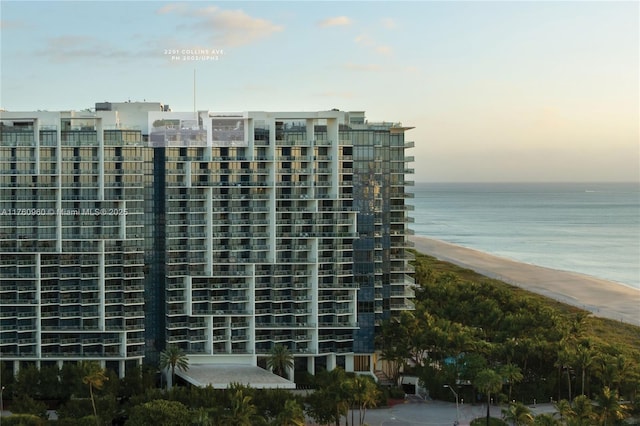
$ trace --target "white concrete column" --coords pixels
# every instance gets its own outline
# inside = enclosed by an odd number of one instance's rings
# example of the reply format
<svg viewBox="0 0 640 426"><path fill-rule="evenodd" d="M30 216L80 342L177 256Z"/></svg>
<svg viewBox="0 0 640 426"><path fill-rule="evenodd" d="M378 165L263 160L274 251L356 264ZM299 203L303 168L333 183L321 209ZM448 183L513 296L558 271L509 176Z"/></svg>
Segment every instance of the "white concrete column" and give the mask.
<svg viewBox="0 0 640 426"><path fill-rule="evenodd" d="M345 371L348 372L353 372L355 371L354 362L354 355L352 354L350 355L346 355L345 358Z"/></svg>
<svg viewBox="0 0 640 426"><path fill-rule="evenodd" d="M36 333L36 355L38 358L42 357L42 307L41 270L41 253L35 254L36 264L35 266L36 270L36 300L37 304L36 309L36 322L37 326Z"/></svg>
<svg viewBox="0 0 640 426"><path fill-rule="evenodd" d="M286 378L292 381L294 381L294 366L290 366L292 367L287 367L285 374L286 374Z"/></svg>
<svg viewBox="0 0 640 426"><path fill-rule="evenodd" d="M184 279L185 292L183 295L183 299L186 304L186 316L192 316L192 306L193 308L192 297L193 292L192 289L192 276L185 276Z"/></svg>
<svg viewBox="0 0 640 426"><path fill-rule="evenodd" d="M96 128L96 135L98 143L99 167L99 178L98 176L99 183L98 196L98 200L104 201L105 181L104 171L105 161L105 157L104 152L105 148L104 143L104 131L103 127L102 118L96 118L95 126Z"/></svg>
<svg viewBox="0 0 640 426"><path fill-rule="evenodd" d="M337 119L327 119L327 137L331 144L330 154L331 158L330 160L332 172L331 177L331 188L330 195L332 199L337 198L339 193L339 178L340 176L339 169L341 165L339 160L341 156L339 149L340 144L339 137L339 127Z"/></svg>
<svg viewBox="0 0 640 426"><path fill-rule="evenodd" d="M105 315L106 317L105 304L106 295L105 282L105 241L101 240L99 243L99 253L98 258L99 264L98 268L99 272L98 284L99 302L98 308L99 314L99 325L98 323L99 330L104 331L106 327L106 322Z"/></svg>
<svg viewBox="0 0 640 426"><path fill-rule="evenodd" d="M205 263L205 275L212 275L213 267L213 233L212 229L213 223L213 188L208 186L205 190L205 201L206 205L205 209L206 231L206 235L205 244L206 248L205 255L206 256Z"/></svg>
<svg viewBox="0 0 640 426"><path fill-rule="evenodd" d="M307 358L307 370L310 374L315 375L315 357L313 356L311 356Z"/></svg>
<svg viewBox="0 0 640 426"><path fill-rule="evenodd" d="M207 338L206 345L205 349L207 353L213 355L213 316L207 316L206 318L205 316L205 321L207 329L206 330L206 336Z"/></svg>
<svg viewBox="0 0 640 426"><path fill-rule="evenodd" d="M332 353L327 355L327 371L331 371L336 368L336 354L334 353Z"/></svg>
<svg viewBox="0 0 640 426"><path fill-rule="evenodd" d="M62 150L61 121L58 117L58 119L56 149L56 194L55 206L56 238L56 250L58 253L62 252L62 218L60 213L62 205L62 183L61 183L63 174L62 171Z"/></svg>
<svg viewBox="0 0 640 426"><path fill-rule="evenodd" d="M33 126L35 146L34 158L35 164L35 173L40 175L40 142L39 133L40 127L38 119L34 119Z"/></svg>

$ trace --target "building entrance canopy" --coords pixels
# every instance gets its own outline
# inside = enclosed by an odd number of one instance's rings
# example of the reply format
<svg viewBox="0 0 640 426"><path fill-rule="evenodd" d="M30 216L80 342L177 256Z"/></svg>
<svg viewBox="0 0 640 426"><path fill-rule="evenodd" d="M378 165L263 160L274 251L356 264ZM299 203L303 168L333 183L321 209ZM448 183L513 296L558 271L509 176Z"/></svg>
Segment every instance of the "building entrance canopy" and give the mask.
<svg viewBox="0 0 640 426"><path fill-rule="evenodd" d="M204 387L210 385L214 388L219 389L228 389L233 383L244 385L258 389L272 388L291 389L296 389L295 383L272 373L259 367L235 364L197 364L195 365L190 365L187 371L176 371L176 374L189 383L195 386Z"/></svg>

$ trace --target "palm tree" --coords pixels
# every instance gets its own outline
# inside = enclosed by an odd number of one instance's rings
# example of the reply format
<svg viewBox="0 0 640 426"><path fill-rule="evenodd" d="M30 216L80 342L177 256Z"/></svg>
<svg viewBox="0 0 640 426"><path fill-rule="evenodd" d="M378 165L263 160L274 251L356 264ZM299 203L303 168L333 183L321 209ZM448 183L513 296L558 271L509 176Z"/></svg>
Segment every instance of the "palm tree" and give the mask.
<svg viewBox="0 0 640 426"><path fill-rule="evenodd" d="M614 382L616 386L615 390L620 394L620 387L624 381L633 375L633 363L627 358L624 355L620 354L615 357L615 362L617 369L617 373L615 382Z"/></svg>
<svg viewBox="0 0 640 426"><path fill-rule="evenodd" d="M160 357L160 368L163 370L167 368L171 368L171 379L172 377L171 385L175 384L175 369L177 368L182 371L187 371L189 367L188 358L182 349L175 345L170 345L168 348L161 352Z"/></svg>
<svg viewBox="0 0 640 426"><path fill-rule="evenodd" d="M479 391L487 395L487 407L486 424L489 425L490 419L490 412L491 394L499 392L502 387L502 377L492 369L484 369L477 374L474 384Z"/></svg>
<svg viewBox="0 0 640 426"><path fill-rule="evenodd" d="M253 426L256 414L256 408L252 401L252 396L245 396L242 389L238 389L231 397L231 405L228 414L223 417L223 424L231 426Z"/></svg>
<svg viewBox="0 0 640 426"><path fill-rule="evenodd" d="M297 401L293 399L290 399L285 402L284 408L278 415L274 422L274 426L305 426L305 417L303 409Z"/></svg>
<svg viewBox="0 0 640 426"><path fill-rule="evenodd" d="M567 346L566 342L561 342L561 346L558 352L557 356L557 360L555 366L559 367L559 378L561 378L563 369L567 375L568 393L568 399L570 403L572 400L571 373L572 368L571 364L574 357L572 352ZM559 395L560 393L560 386L558 386Z"/></svg>
<svg viewBox="0 0 640 426"><path fill-rule="evenodd" d="M82 364L82 366L86 373L82 380L85 385L86 383L89 387L91 400L95 419L96 419L96 424L99 426L100 423L98 418L97 413L93 391L93 389L102 389L104 382L108 380L108 378L105 373L105 370L100 367L96 362L87 362Z"/></svg>
<svg viewBox="0 0 640 426"><path fill-rule="evenodd" d="M603 426L607 426L609 424L616 424L616 422L625 418L626 411L625 407L620 405L618 401L619 399L617 392L612 391L609 387L605 387L600 395L596 399L599 405L600 419Z"/></svg>
<svg viewBox="0 0 640 426"><path fill-rule="evenodd" d="M531 425L533 423L534 419L530 409L523 404L518 402L519 403L511 403L508 408L502 410L504 420L508 422L512 422L515 426Z"/></svg>
<svg viewBox="0 0 640 426"><path fill-rule="evenodd" d="M287 370L294 367L294 362L293 355L289 351L289 350L286 346L278 345L273 346L270 352L269 357L267 360L267 367L272 370L276 374L284 378L288 378Z"/></svg>
<svg viewBox="0 0 640 426"><path fill-rule="evenodd" d="M523 380L523 375L520 368L514 364L510 363L505 365L500 369L500 373L505 380L509 386L509 391L508 393L509 401L511 401L513 383L519 382Z"/></svg>
<svg viewBox="0 0 640 426"><path fill-rule="evenodd" d="M617 357L607 354L601 354L596 357L595 362L595 370L603 385L611 388L618 378L618 374Z"/></svg>
<svg viewBox="0 0 640 426"><path fill-rule="evenodd" d="M585 396L585 386L586 372L588 368L592 365L593 361L593 352L591 348L584 345L580 345L576 347L574 354L574 358L576 365L580 367L581 371L581 394Z"/></svg>
<svg viewBox="0 0 640 426"><path fill-rule="evenodd" d="M565 399L563 399L554 404L557 411L559 413L561 422L563 422L568 419L574 417L576 413L574 411L569 401Z"/></svg>
<svg viewBox="0 0 640 426"><path fill-rule="evenodd" d="M592 425L595 418L595 414L593 411L593 407L592 402L587 396L581 395L575 398L573 402L573 409L575 413L575 423L581 425Z"/></svg>
<svg viewBox="0 0 640 426"><path fill-rule="evenodd" d="M553 413L542 413L535 416L533 423L533 425L540 426L559 426L562 424L559 420L555 418Z"/></svg>
<svg viewBox="0 0 640 426"><path fill-rule="evenodd" d="M351 386L353 401L358 407L359 411L359 424L363 425L367 408L374 407L376 406L379 394L380 393L377 387L371 378L363 376L355 376L352 381Z"/></svg>

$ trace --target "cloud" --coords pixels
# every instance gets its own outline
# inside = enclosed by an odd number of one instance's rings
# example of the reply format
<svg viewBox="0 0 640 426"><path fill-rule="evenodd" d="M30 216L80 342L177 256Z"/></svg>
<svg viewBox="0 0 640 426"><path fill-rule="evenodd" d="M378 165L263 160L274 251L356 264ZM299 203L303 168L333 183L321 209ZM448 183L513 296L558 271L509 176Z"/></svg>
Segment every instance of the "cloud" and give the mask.
<svg viewBox="0 0 640 426"><path fill-rule="evenodd" d="M418 68L414 66L401 66L393 64L388 64L384 66L374 63L365 64L361 64L349 62L343 65L343 68L350 71L363 72L387 72L406 73L415 74L421 72Z"/></svg>
<svg viewBox="0 0 640 426"><path fill-rule="evenodd" d="M25 26L24 22L20 21L2 20L0 20L0 30L5 30L17 28L26 27Z"/></svg>
<svg viewBox="0 0 640 426"><path fill-rule="evenodd" d="M362 64L348 63L343 66L348 70L355 71L367 71L371 72L378 71L382 71L382 67L379 66L381 65L375 64Z"/></svg>
<svg viewBox="0 0 640 426"><path fill-rule="evenodd" d="M367 46L372 46L374 43L372 38L366 34L363 34L359 35L354 39L355 43L360 44Z"/></svg>
<svg viewBox="0 0 640 426"><path fill-rule="evenodd" d="M166 14L174 12L184 12L187 10L187 6L185 4L181 3L171 3L173 4L168 4L162 7L155 12L158 14Z"/></svg>
<svg viewBox="0 0 640 426"><path fill-rule="evenodd" d="M200 39L204 38L220 47L231 47L249 44L270 36L275 33L282 31L284 28L267 20L250 16L240 9L236 10L221 9L215 6L202 7L197 9L189 8L183 3L166 5L157 10L157 14L177 14L184 20L176 27L181 31L187 31L191 30L197 33Z"/></svg>
<svg viewBox="0 0 640 426"><path fill-rule="evenodd" d="M397 25L395 21L391 18L385 18L381 20L382 26L387 29L393 29L397 27Z"/></svg>
<svg viewBox="0 0 640 426"><path fill-rule="evenodd" d="M352 92L345 92L327 91L329 92L324 92L316 93L312 96L326 97L341 98L352 98L356 95Z"/></svg>
<svg viewBox="0 0 640 426"><path fill-rule="evenodd" d="M391 47L387 45L379 44L371 37L367 34L359 34L354 40L355 43L366 47L372 49L379 54L388 55L392 53Z"/></svg>
<svg viewBox="0 0 640 426"><path fill-rule="evenodd" d="M384 55L388 55L392 53L392 49L389 46L385 45L380 45L375 47L375 51L379 53Z"/></svg>
<svg viewBox="0 0 640 426"><path fill-rule="evenodd" d="M240 10L222 10L214 12L210 18L205 21L205 25L212 24L216 31L220 31L221 37L220 42L224 45L235 46L247 44L269 36L274 33L282 31L283 27L274 24L266 20L252 17Z"/></svg>
<svg viewBox="0 0 640 426"><path fill-rule="evenodd" d="M352 23L351 19L345 16L336 16L338 17L333 17L325 19L319 22L318 25L319 26L323 28L335 26L346 26L351 24Z"/></svg>
<svg viewBox="0 0 640 426"><path fill-rule="evenodd" d="M120 49L114 46L109 43L91 36L60 36L47 39L45 48L35 52L38 55L50 59L52 62L63 63L90 58L99 60L102 59L111 62L115 59L127 59L136 58L145 55L133 51Z"/></svg>

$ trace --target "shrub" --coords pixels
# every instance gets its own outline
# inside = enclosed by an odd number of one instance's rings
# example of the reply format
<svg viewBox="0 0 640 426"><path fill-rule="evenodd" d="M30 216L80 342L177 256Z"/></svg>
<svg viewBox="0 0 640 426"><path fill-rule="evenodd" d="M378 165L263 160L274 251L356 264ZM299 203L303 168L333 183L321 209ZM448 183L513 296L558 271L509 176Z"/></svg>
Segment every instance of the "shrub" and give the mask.
<svg viewBox="0 0 640 426"><path fill-rule="evenodd" d="M47 407L45 403L41 401L37 401L25 394L22 394L14 399L11 405L11 410L13 413L34 415L41 418L46 419L48 418Z"/></svg>
<svg viewBox="0 0 640 426"><path fill-rule="evenodd" d="M46 425L46 420L36 415L30 414L14 414L7 417L2 417L2 426L42 426Z"/></svg>

